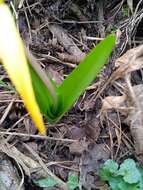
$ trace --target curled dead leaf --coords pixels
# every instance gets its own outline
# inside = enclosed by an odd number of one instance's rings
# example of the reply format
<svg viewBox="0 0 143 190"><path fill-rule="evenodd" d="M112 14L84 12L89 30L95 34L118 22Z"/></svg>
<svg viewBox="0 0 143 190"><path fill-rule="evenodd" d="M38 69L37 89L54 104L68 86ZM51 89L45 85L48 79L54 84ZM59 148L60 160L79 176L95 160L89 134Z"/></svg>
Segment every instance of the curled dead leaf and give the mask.
<svg viewBox="0 0 143 190"><path fill-rule="evenodd" d="M132 135L132 136L134 140L135 148L137 155L142 154L143 154L143 85L141 84L139 85L138 85L131 87L132 92L130 92L128 96L131 96L128 99L128 104L134 108L130 110L128 117L128 119L130 123L130 128Z"/></svg>
<svg viewBox="0 0 143 190"><path fill-rule="evenodd" d="M81 140L82 141L77 141L72 143L72 144L69 145L69 149L71 154L81 155L83 152L83 151L87 150L89 143L89 141Z"/></svg>
<svg viewBox="0 0 143 190"><path fill-rule="evenodd" d="M129 50L119 58L115 61L115 67L116 67L118 68L114 71L109 80L113 82L118 79L120 78L124 78L125 76L126 75L132 72L140 69L143 68L143 58L142 54L143 50L143 45L139 46L135 48Z"/></svg>
<svg viewBox="0 0 143 190"><path fill-rule="evenodd" d="M124 103L126 99L126 95L121 95L123 96L112 96L106 97L104 100L103 98L101 111L104 112L108 110L108 109L112 109L113 108L118 109L123 105L124 107Z"/></svg>

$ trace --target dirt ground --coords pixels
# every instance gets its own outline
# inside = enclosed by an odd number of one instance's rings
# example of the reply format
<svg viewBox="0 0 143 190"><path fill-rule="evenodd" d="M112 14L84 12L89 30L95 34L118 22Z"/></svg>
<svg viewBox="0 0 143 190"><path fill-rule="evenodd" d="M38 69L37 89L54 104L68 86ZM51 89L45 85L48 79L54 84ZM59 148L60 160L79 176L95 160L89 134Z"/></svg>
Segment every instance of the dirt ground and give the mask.
<svg viewBox="0 0 143 190"><path fill-rule="evenodd" d="M79 181L79 189L100 189L104 186L104 189L107 189L101 182L98 176L98 170L103 163L110 158L120 163L127 158L132 158L141 164L143 163L143 135L142 122L143 105L142 101L143 91L143 73L142 69L143 65L142 47L143 37L143 1L109 0L27 0L23 1L16 1L15 7L18 27L25 44L30 50L46 73L50 74L55 81L60 84L69 73L76 67L88 52L109 34L115 31L117 38L117 42L107 66L105 66L94 82L88 87L84 93L70 110L57 124L50 124L45 119L45 124L47 128L47 137L41 137L36 130L32 121L25 109L21 100L15 90L2 66L0 64L0 78L2 82L0 84L0 131L1 139L0 174L9 170L8 176L13 183L12 190L20 189L33 190L50 189L38 187L33 181L50 176L60 181L60 185L51 189L66 189L65 185L68 178L69 174L77 174ZM6 163L7 168L2 167Z"/></svg>

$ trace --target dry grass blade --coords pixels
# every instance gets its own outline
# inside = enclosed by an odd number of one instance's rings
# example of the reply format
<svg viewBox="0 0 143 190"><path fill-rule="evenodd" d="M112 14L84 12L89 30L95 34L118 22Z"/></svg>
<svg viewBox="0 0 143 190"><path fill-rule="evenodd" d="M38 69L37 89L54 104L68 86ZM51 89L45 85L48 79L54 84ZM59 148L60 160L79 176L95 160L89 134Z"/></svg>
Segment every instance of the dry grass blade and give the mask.
<svg viewBox="0 0 143 190"><path fill-rule="evenodd" d="M133 0L127 0L127 2L128 6L132 13L133 13Z"/></svg>
<svg viewBox="0 0 143 190"><path fill-rule="evenodd" d="M127 46L127 44L129 44L131 48L132 41L132 37L134 37L136 33L139 23L142 21L143 15L143 10L140 5L141 5L142 1L143 0L140 0L137 5L134 12L133 12L132 16L125 21L123 23L121 27L119 28L123 30L121 31L124 31L126 38L122 45L120 55L122 55L122 52L123 54ZM131 4L131 0L129 0L130 4L130 6L132 6ZM140 8L142 9L139 9Z"/></svg>
<svg viewBox="0 0 143 190"><path fill-rule="evenodd" d="M24 4L24 0L20 0L19 3L18 7L19 9L22 8L23 4Z"/></svg>
<svg viewBox="0 0 143 190"><path fill-rule="evenodd" d="M4 132L0 131L0 135L8 135L15 136L24 137L28 137L40 139L50 140L57 141L67 142L70 143L76 142L79 140L68 139L64 138L66 139L60 138L51 137L39 135L35 135L23 133L9 132L8 131ZM17 122L15 122L17 123L13 125L12 128L14 127L25 118L25 116L23 117ZM27 114L26 115L27 117Z"/></svg>
<svg viewBox="0 0 143 190"><path fill-rule="evenodd" d="M10 111L12 107L14 101L12 100L9 104L7 108L6 108L4 113L0 120L0 125L3 123Z"/></svg>
<svg viewBox="0 0 143 190"><path fill-rule="evenodd" d="M49 175L50 176L58 182L59 182L59 186L64 190L68 190L67 187L67 185L60 179L50 171L40 157L32 148L24 143L23 142L24 147L35 157L33 158L37 158L36 159L41 166L43 171L45 171L47 175Z"/></svg>

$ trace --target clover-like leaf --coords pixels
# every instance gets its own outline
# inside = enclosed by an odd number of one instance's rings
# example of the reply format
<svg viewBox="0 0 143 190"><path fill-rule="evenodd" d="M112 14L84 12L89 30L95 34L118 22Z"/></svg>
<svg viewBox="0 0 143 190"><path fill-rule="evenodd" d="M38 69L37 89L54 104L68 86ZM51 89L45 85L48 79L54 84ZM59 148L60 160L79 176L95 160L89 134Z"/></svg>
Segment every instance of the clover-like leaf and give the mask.
<svg viewBox="0 0 143 190"><path fill-rule="evenodd" d="M120 166L119 173L117 174L123 176L123 178L125 181L126 182L130 184L133 184L139 182L141 179L141 175L137 167L136 168L136 164L134 160L132 159L126 159Z"/></svg>
<svg viewBox="0 0 143 190"><path fill-rule="evenodd" d="M104 164L102 168L99 170L99 174L102 180L105 181L109 180L109 179L112 175L116 175L118 170L118 165L115 161L111 160L107 160Z"/></svg>
<svg viewBox="0 0 143 190"><path fill-rule="evenodd" d="M48 177L48 178L36 180L33 181L35 185L36 185L43 188L50 187L52 187L56 185L57 183L58 185L58 182L52 178L50 177Z"/></svg>
<svg viewBox="0 0 143 190"><path fill-rule="evenodd" d="M118 188L121 190L128 190L126 189L133 190L141 190L139 186L139 183L133 184L126 183L123 179L119 184L118 182Z"/></svg>
<svg viewBox="0 0 143 190"><path fill-rule="evenodd" d="M110 177L109 180L109 184L112 190L128 190L126 189L133 190L141 190L140 185L139 183L131 184L128 183L124 181L123 177L121 176L118 176L114 177Z"/></svg>
<svg viewBox="0 0 143 190"><path fill-rule="evenodd" d="M79 186L78 177L78 176L74 174L70 174L68 178L68 182L67 183L69 190L73 190L77 187Z"/></svg>
<svg viewBox="0 0 143 190"><path fill-rule="evenodd" d="M109 184L112 190L121 190L118 185L120 185L118 184L124 182L122 177L121 176L117 176L115 177L110 177L109 180Z"/></svg>

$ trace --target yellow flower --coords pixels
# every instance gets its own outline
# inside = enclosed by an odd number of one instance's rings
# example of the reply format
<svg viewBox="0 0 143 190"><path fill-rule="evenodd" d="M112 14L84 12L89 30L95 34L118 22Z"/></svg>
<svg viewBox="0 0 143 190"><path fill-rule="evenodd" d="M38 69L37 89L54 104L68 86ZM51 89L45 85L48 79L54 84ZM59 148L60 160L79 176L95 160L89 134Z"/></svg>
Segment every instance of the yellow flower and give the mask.
<svg viewBox="0 0 143 190"><path fill-rule="evenodd" d="M15 23L10 11L7 5L3 3L3 0L0 0L0 59L4 66L10 78L14 84L17 90L21 96L27 109L31 116L37 128L41 134L45 135L46 133L45 127L43 123L42 117L38 106L35 97L33 89L29 70L27 60L25 55L23 43L21 39L18 31L15 25Z"/></svg>

